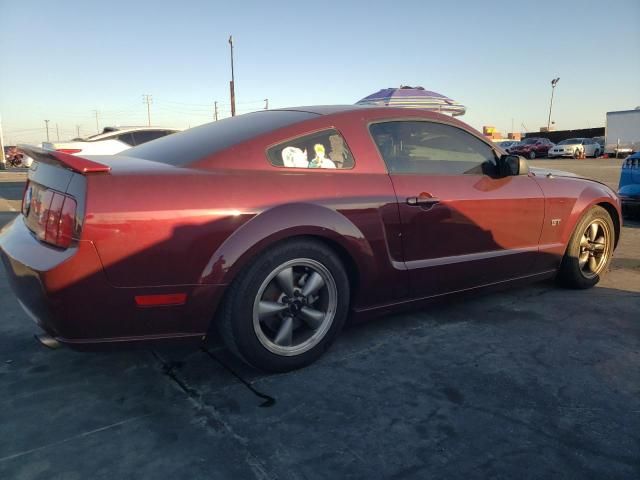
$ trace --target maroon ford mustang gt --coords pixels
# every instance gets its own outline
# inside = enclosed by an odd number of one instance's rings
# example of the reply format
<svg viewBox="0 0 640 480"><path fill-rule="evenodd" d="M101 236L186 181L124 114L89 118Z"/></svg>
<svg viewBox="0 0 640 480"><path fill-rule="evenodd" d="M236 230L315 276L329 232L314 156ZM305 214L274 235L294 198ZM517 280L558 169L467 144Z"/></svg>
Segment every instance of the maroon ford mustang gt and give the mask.
<svg viewBox="0 0 640 480"><path fill-rule="evenodd" d="M390 312L454 293L555 277L569 287L593 287L607 268L620 233L620 205L615 193L604 185L567 174L530 169L523 157L509 156L464 123L450 117L420 110L352 106L300 108L257 112L208 124L133 148L118 156L81 158L57 152L28 150L35 160L25 190L22 214L3 229L0 239L1 255L17 297L25 310L42 328L49 341L86 349L100 345L190 339L198 341L219 333L231 350L253 366L270 371L284 371L304 366L319 357L336 337L350 312L355 318Z"/></svg>

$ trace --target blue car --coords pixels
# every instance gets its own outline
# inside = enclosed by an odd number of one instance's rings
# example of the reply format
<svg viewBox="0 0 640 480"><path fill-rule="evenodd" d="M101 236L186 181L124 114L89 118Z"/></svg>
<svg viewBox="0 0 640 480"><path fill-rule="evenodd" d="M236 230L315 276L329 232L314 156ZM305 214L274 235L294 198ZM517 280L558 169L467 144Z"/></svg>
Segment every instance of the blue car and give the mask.
<svg viewBox="0 0 640 480"><path fill-rule="evenodd" d="M636 152L625 159L621 171L618 194L621 200L623 212L629 213L632 209L636 210L640 209L640 152Z"/></svg>

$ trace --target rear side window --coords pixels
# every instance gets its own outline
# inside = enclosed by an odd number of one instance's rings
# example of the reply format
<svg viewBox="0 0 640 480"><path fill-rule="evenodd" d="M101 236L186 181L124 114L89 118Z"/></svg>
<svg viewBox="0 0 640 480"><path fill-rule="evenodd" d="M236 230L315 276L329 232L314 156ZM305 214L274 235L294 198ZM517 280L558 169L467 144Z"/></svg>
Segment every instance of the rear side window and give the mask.
<svg viewBox="0 0 640 480"><path fill-rule="evenodd" d="M491 147L466 131L456 127L437 123L418 121L396 121L392 122L377 123L370 126L371 135L390 173L440 174L445 175L472 174L494 174L496 170L496 157Z"/></svg>
<svg viewBox="0 0 640 480"><path fill-rule="evenodd" d="M225 119L166 136L157 140L127 150L127 156L141 158L172 165L180 166L190 164L259 135L264 134L295 123L317 117L315 113L291 110L271 110L251 113Z"/></svg>
<svg viewBox="0 0 640 480"><path fill-rule="evenodd" d="M329 129L324 131L292 139L270 148L267 153L270 163L278 167L301 168L352 169L354 165L354 159L342 135L336 129Z"/></svg>

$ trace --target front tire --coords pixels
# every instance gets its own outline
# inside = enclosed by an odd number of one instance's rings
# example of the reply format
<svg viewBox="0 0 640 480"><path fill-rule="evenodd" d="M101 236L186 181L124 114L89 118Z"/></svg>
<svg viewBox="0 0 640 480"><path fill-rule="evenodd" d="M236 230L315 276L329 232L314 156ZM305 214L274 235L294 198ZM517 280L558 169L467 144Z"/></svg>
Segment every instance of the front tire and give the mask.
<svg viewBox="0 0 640 480"><path fill-rule="evenodd" d="M251 366L268 372L284 372L307 366L321 356L336 338L346 321L350 298L349 281L341 261L334 251L321 242L309 239L287 241L260 254L233 282L223 304L218 326L225 343L230 350Z"/></svg>
<svg viewBox="0 0 640 480"><path fill-rule="evenodd" d="M562 261L558 275L558 281L563 285L569 288L584 289L594 287L606 271L612 257L615 240L615 234L613 222L608 212L603 207L593 206L578 223L573 233Z"/></svg>
<svg viewBox="0 0 640 480"><path fill-rule="evenodd" d="M536 158L536 154L535 151L531 151L529 154L528 158L531 160L534 160Z"/></svg>

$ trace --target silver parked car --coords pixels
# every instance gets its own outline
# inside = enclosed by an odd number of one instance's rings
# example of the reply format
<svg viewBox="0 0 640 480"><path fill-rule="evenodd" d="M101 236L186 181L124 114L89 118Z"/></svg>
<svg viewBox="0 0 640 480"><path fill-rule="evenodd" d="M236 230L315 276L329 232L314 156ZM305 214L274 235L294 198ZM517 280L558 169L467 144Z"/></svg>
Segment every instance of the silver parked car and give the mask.
<svg viewBox="0 0 640 480"><path fill-rule="evenodd" d="M602 151L600 145L594 139L588 138L570 138L560 142L548 151L548 158L567 157L579 158L583 154L587 157L598 157Z"/></svg>

